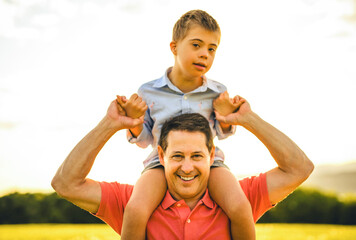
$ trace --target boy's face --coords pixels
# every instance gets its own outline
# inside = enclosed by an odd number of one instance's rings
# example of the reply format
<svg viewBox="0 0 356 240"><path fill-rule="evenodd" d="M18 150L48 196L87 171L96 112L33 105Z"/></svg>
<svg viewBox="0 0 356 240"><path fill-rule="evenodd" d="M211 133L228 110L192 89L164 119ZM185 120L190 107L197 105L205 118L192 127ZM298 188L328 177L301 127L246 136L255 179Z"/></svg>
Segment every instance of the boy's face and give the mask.
<svg viewBox="0 0 356 240"><path fill-rule="evenodd" d="M195 24L188 32L184 39L176 41L172 41L170 46L172 51L175 56L175 66L173 67L178 67L180 72L186 77L189 78L200 77L209 71L213 63L216 51L219 44L220 36L219 32L213 32L205 29Z"/></svg>

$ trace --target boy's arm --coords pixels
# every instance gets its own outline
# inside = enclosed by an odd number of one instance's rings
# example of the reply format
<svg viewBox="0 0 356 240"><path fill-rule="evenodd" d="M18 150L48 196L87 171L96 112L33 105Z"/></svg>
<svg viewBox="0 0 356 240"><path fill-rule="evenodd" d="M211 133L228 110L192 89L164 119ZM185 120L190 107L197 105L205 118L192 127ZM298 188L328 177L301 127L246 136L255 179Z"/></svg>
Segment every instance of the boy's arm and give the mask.
<svg viewBox="0 0 356 240"><path fill-rule="evenodd" d="M127 138L130 143L134 143L141 148L145 148L150 145L153 141L152 131L153 121L150 117L148 108L145 101L141 97L136 94L133 94L128 101L124 96L117 96L117 99L120 105L125 110L125 114L128 116L136 117L144 115L144 123L134 128L127 130Z"/></svg>
<svg viewBox="0 0 356 240"><path fill-rule="evenodd" d="M127 133L127 138L130 143L134 143L138 146L142 148L145 148L153 143L153 139L152 130L154 122L149 113L150 111L150 109L148 109L145 114L143 126L141 133L136 137L132 135L131 131L128 130Z"/></svg>
<svg viewBox="0 0 356 240"><path fill-rule="evenodd" d="M213 104L214 110L220 114L222 116L226 116L234 112L238 109L240 103L237 101L237 97L233 98L235 99L230 99L229 95L227 91L226 91L222 93L221 93L218 98L214 99ZM232 125L230 124L224 123L219 121L220 126L222 130L222 133L227 133L231 131Z"/></svg>

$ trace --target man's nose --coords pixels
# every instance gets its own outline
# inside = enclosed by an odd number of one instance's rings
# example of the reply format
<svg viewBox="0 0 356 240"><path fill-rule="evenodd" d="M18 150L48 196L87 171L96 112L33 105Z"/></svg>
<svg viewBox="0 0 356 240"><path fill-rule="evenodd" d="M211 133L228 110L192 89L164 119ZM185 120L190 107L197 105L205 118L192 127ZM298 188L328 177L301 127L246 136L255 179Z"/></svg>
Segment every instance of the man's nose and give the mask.
<svg viewBox="0 0 356 240"><path fill-rule="evenodd" d="M194 168L192 162L189 158L188 158L184 159L184 160L182 164L181 169L184 173L188 173L192 172Z"/></svg>

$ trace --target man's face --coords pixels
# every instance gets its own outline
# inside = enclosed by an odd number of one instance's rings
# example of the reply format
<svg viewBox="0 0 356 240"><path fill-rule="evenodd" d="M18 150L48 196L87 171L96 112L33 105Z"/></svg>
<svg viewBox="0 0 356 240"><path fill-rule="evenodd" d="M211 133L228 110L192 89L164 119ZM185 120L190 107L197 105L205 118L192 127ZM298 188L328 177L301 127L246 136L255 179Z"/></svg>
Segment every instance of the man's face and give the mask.
<svg viewBox="0 0 356 240"><path fill-rule="evenodd" d="M190 78L199 77L203 75L208 72L212 65L215 57L215 53L219 44L220 36L220 32L213 32L196 25L191 28L188 32L186 36L182 40L174 41L171 44L172 52L174 53L176 62L175 63L175 67L178 67L181 73L185 76Z"/></svg>
<svg viewBox="0 0 356 240"><path fill-rule="evenodd" d="M167 141L168 145L165 154L160 146L158 148L160 160L165 169L165 174L167 181L168 189L174 199L179 200L183 199L187 201L200 199L207 189L208 180L210 171L210 167L213 162L214 152L214 148L209 153L206 143L206 138L204 134L200 132L172 131L168 133Z"/></svg>

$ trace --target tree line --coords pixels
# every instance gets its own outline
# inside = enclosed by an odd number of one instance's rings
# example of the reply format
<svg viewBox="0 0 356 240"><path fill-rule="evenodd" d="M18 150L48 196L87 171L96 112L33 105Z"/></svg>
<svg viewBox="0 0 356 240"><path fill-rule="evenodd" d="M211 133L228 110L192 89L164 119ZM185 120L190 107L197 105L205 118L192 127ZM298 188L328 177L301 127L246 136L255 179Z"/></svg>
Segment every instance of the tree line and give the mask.
<svg viewBox="0 0 356 240"><path fill-rule="evenodd" d="M307 189L300 188L265 214L258 222L263 223L309 223L332 224L356 225L356 198L341 201L337 196L324 193L317 190ZM102 221L92 215L69 202L61 198L55 193L48 194L38 193L26 193L24 194L15 192L4 196L0 198L0 224L48 223L102 223Z"/></svg>

